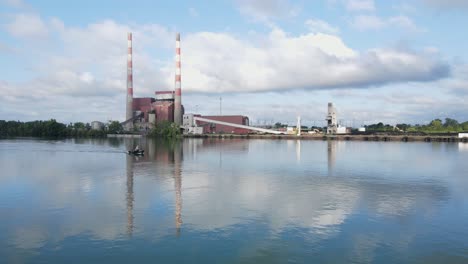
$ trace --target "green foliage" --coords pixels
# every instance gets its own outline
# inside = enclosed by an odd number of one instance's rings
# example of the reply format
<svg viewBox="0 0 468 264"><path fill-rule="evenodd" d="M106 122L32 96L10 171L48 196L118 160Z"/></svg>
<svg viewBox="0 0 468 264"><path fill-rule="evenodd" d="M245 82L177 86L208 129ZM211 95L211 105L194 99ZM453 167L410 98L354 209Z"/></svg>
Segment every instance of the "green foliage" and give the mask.
<svg viewBox="0 0 468 264"><path fill-rule="evenodd" d="M123 126L119 123L121 122L115 121L109 121L108 128L108 133L113 134L117 134L122 132L123 130Z"/></svg>
<svg viewBox="0 0 468 264"><path fill-rule="evenodd" d="M157 123L155 127L150 131L149 136L153 137L162 138L179 138L181 135L180 127L174 123L167 121L162 121L164 122Z"/></svg>
<svg viewBox="0 0 468 264"><path fill-rule="evenodd" d="M431 121L429 125L429 127L433 128L437 130L439 130L442 126L442 120L438 119L434 119L436 120Z"/></svg>
<svg viewBox="0 0 468 264"><path fill-rule="evenodd" d="M444 124L441 119L435 119L430 122L426 125L422 125L416 124L417 125L403 124L397 124L396 128L388 124L384 125L383 123L374 124L366 126L366 130L370 132L389 132L393 131L406 132L412 132L435 133L442 133L457 132L468 131L468 121L463 123L459 123L456 119L446 118Z"/></svg>
<svg viewBox="0 0 468 264"><path fill-rule="evenodd" d="M379 122L379 123L366 126L366 131L381 132L389 132L394 130L393 127L393 126L386 124L385 125L381 122Z"/></svg>
<svg viewBox="0 0 468 264"><path fill-rule="evenodd" d="M274 128L278 129L279 128L287 127L287 124L283 124L279 122L278 122L274 124Z"/></svg>
<svg viewBox="0 0 468 264"><path fill-rule="evenodd" d="M85 124L81 122L77 122L73 124L73 128L78 129L85 129Z"/></svg>
<svg viewBox="0 0 468 264"><path fill-rule="evenodd" d="M459 122L457 120L449 118L446 118L445 121L444 125L442 126L447 127L455 127L459 126Z"/></svg>
<svg viewBox="0 0 468 264"><path fill-rule="evenodd" d="M34 137L53 138L76 137L106 137L107 132L103 130L92 130L81 122L67 125L58 122L54 119L45 121L33 121L29 122L11 121L0 120L0 137Z"/></svg>
<svg viewBox="0 0 468 264"><path fill-rule="evenodd" d="M459 125L461 126L463 131L468 131L468 121L466 122L465 122Z"/></svg>

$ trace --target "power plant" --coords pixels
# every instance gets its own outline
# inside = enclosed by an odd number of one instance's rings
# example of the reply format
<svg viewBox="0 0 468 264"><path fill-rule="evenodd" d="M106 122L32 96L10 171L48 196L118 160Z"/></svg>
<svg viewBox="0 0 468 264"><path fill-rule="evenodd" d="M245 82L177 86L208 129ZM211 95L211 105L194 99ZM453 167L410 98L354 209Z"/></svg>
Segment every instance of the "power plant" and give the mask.
<svg viewBox="0 0 468 264"><path fill-rule="evenodd" d="M175 73L175 86L173 91L155 91L155 97L151 97L133 98L133 81L132 38L132 33L128 33L128 44L127 67L127 94L126 115L126 119L122 124L127 131L131 131L135 129L139 131L147 130L158 123L164 121L174 122L180 126L182 122L182 116L184 112L184 108L181 102L181 64L180 41L180 34L177 32L176 39L176 57L175 61L176 66Z"/></svg>
<svg viewBox="0 0 468 264"><path fill-rule="evenodd" d="M181 48L180 33L176 33L175 52L175 82L173 91L155 91L155 97L151 97L133 98L133 76L132 45L132 33L128 33L127 83L127 91L126 120L122 123L127 131L135 130L140 131L148 130L162 121L166 121L173 122L182 127L187 134L189 132L198 134L207 133L224 133L247 134L249 131L257 129L249 127L249 121L248 117L239 115L223 116L218 116L184 115L184 108L182 104L181 73ZM278 133L280 132L263 129L257 130L266 133Z"/></svg>
<svg viewBox="0 0 468 264"><path fill-rule="evenodd" d="M126 131L147 131L160 123L164 121L172 122L179 126L186 134L209 134L216 133L247 134L253 131L261 133L276 134L291 134L291 132L299 136L301 135L301 122L299 117L296 128L291 131L281 131L270 129L254 127L250 126L248 117L241 115L216 115L202 116L198 114L184 114L184 108L182 104L181 65L181 42L180 33L176 33L175 46L175 71L174 90L166 91L155 91L155 97L147 97L133 98L134 87L133 82L133 42L132 34L130 31L127 36L127 78L126 101L126 120L121 123L124 127ZM339 125L337 121L336 110L332 103L328 103L328 113L326 117L327 125L326 134L341 134L348 133L348 129Z"/></svg>

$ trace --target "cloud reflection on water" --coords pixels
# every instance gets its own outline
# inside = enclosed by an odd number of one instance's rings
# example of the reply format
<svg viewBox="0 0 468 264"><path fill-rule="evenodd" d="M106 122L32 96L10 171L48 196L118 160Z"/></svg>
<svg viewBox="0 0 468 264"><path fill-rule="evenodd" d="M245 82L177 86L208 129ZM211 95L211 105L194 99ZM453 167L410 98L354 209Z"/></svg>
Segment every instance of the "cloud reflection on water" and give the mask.
<svg viewBox="0 0 468 264"><path fill-rule="evenodd" d="M229 233L231 228L252 225L266 227L271 236L279 236L292 229L304 229L315 239L323 240L337 236L343 231L343 226L359 219L393 218L407 220L417 213L436 210L440 202L449 199L450 194L445 183L435 178L426 179L424 175L408 175L403 169L413 172L417 169L409 165L401 168L406 177L384 178L376 174L379 170L378 165L387 162L397 150L397 145L373 145L361 151L360 160L373 159L375 163L361 169L358 162L355 172L350 166L349 151L356 146L334 141L329 142L246 140L206 140L188 139L179 144L142 139L137 142L144 147L148 155L138 158L120 153L111 153L106 151L130 149L136 142L126 140L114 141L100 145L101 153L78 154L57 149L56 154L20 153L32 166L10 171L17 178L21 178L21 183L11 183L10 177L0 177L1 182L21 188L26 185L33 186L34 191L25 194L33 203L12 201L6 206L19 207L14 211L8 211L11 220L2 225L9 228L3 236L17 248L38 250L47 243L58 244L67 238L88 234L95 239L110 241L137 238L143 238L153 242L168 236L184 236L184 231L204 233L208 232ZM356 236L357 258L366 261L366 256L372 255L368 249L380 237ZM72 142L67 142L62 148L72 150L78 146ZM84 148L90 144L95 148L93 141L84 141ZM376 150L383 151L379 157L373 157ZM0 210L1 214L7 213L4 205ZM349 170L351 174L342 174Z"/></svg>

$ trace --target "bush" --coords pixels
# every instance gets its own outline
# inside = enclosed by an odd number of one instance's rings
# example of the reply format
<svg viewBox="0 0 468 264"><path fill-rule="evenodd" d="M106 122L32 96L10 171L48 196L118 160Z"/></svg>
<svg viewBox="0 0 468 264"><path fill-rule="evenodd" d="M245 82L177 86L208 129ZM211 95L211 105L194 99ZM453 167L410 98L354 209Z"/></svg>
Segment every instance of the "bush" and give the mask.
<svg viewBox="0 0 468 264"><path fill-rule="evenodd" d="M0 120L0 138L9 137L39 137L46 138L85 137L106 137L106 131L102 130L91 130L89 125L87 126L80 122L73 124L66 125L58 122L54 119L42 121L19 122L21 121L10 121Z"/></svg>
<svg viewBox="0 0 468 264"><path fill-rule="evenodd" d="M180 127L174 123L167 121L164 121L157 123L155 127L150 131L149 136L153 137L164 138L178 138L181 136Z"/></svg>

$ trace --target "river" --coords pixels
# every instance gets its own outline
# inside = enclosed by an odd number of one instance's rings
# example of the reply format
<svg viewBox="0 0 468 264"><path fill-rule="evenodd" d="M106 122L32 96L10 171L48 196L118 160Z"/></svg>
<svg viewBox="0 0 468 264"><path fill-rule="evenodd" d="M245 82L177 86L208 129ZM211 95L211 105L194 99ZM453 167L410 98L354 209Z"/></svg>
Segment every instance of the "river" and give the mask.
<svg viewBox="0 0 468 264"><path fill-rule="evenodd" d="M370 142L340 141L209 139L186 139L180 142L168 142L145 139L89 139L55 140L17 139L0 141L0 263L468 263L468 143ZM147 152L144 157L134 157L124 153L138 144Z"/></svg>

